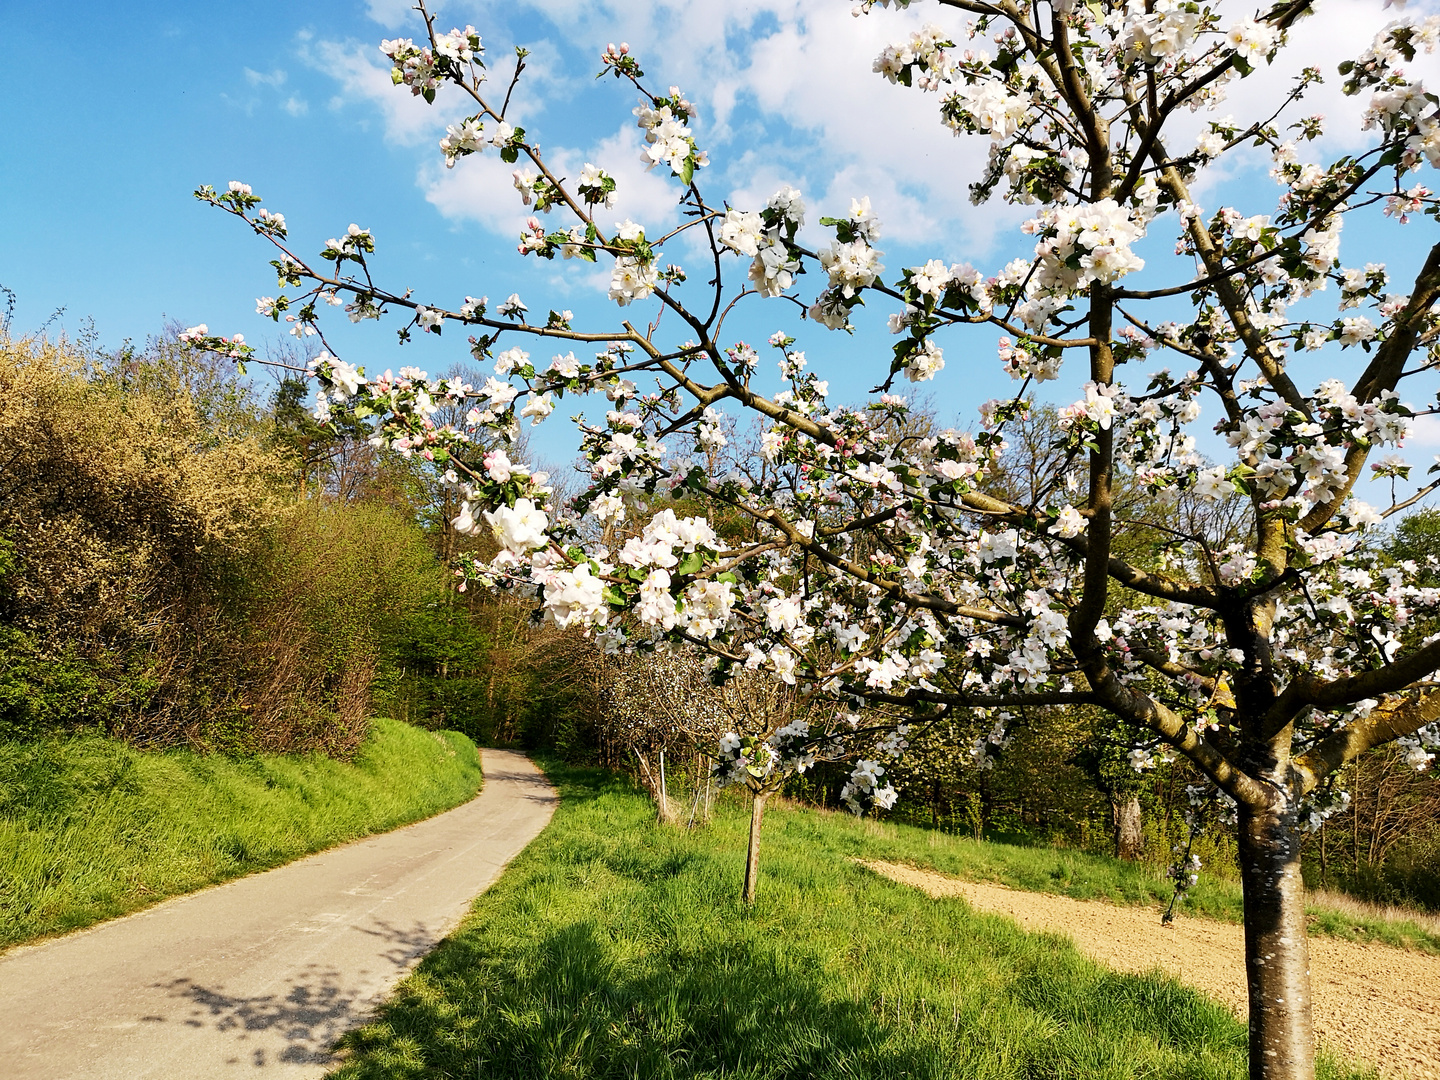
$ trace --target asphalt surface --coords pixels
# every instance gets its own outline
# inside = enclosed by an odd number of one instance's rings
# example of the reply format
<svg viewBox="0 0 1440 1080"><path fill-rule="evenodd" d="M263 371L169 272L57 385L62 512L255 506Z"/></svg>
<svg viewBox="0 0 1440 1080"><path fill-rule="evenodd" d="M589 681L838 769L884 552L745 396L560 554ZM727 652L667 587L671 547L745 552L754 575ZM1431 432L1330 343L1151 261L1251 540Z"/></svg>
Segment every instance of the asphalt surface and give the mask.
<svg viewBox="0 0 1440 1080"><path fill-rule="evenodd" d="M476 897L551 819L558 798L537 768L522 754L483 750L485 784L478 798L436 817L171 901L95 928L0 955L0 1076L8 1080L135 1080L139 1078L322 1077L335 1063L329 1048L342 1032L363 1022L402 977L456 925Z"/></svg>

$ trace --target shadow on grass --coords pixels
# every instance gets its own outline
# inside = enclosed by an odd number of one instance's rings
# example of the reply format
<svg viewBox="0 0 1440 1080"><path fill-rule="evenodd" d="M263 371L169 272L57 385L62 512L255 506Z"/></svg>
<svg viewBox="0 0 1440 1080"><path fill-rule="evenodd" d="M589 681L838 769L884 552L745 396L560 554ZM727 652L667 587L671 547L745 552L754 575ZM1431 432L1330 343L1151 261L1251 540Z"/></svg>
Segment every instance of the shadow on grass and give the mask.
<svg viewBox="0 0 1440 1080"><path fill-rule="evenodd" d="M446 995L410 994L386 1007L381 1022L344 1040L356 1056L341 1077L460 1076L534 1078L627 1077L939 1077L921 1049L898 1045L871 1009L855 1001L833 1000L818 980L776 970L767 960L714 948L690 956L684 967L636 972L617 957L612 936L594 923L584 921L551 933L534 949L517 981L497 995L484 994L481 1014L458 1010ZM425 964L425 982L474 991L492 982L495 958L454 940Z"/></svg>
<svg viewBox="0 0 1440 1080"><path fill-rule="evenodd" d="M550 827L478 902L466 924L424 961L372 1023L342 1038L343 1065L334 1080L453 1078L817 1080L1043 1080L1243 1080L1246 1032L1225 1009L1171 980L1116 974L1086 960L1061 936L1026 934L1010 920L974 913L961 901L936 901L859 868L849 859L855 838L845 823L787 810L767 818L760 898L752 910L736 902L748 816L740 806L722 807L712 827L692 831L654 826L652 805L613 776L548 767L563 802ZM1320 1075L1338 1080L1353 1074L1327 1067Z"/></svg>

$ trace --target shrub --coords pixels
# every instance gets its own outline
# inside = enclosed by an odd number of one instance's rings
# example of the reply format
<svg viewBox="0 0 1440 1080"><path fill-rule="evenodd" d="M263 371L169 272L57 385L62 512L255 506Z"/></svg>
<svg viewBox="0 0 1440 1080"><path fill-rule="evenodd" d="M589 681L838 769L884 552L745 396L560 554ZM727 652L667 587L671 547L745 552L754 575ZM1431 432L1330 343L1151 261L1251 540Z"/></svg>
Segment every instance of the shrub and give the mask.
<svg viewBox="0 0 1440 1080"><path fill-rule="evenodd" d="M344 502L294 489L294 455L246 386L216 360L179 351L163 338L109 357L88 357L67 342L0 339L0 543L0 737L34 738L51 730L92 729L154 746L179 744L246 753L316 749L344 756L363 738L374 672L428 600L441 592L443 578L420 528L401 506Z"/></svg>
<svg viewBox="0 0 1440 1080"><path fill-rule="evenodd" d="M144 362L129 354L110 370L88 360L66 342L0 339L0 462L0 533L8 551L0 570L0 614L6 658L0 668L0 731L21 734L64 724L161 734L184 724L203 673L196 663L217 631L214 595L243 570L255 532L273 522L279 506L271 492L282 460L264 448L253 425L216 426L223 394L199 399L194 388L218 382L182 364L162 345Z"/></svg>

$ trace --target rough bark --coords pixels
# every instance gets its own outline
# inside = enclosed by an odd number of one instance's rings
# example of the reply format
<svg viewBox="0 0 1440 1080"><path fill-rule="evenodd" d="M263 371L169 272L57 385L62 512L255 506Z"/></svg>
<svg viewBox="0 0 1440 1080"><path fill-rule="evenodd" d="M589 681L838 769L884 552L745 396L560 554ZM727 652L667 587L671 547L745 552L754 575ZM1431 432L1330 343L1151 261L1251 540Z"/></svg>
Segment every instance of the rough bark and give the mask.
<svg viewBox="0 0 1440 1080"><path fill-rule="evenodd" d="M1132 861L1140 859L1144 852L1143 815L1138 795L1132 795L1112 800L1116 856L1121 859Z"/></svg>
<svg viewBox="0 0 1440 1080"><path fill-rule="evenodd" d="M765 805L769 792L757 792L753 799L744 885L742 896L745 903L750 904L754 902L758 875L761 829Z"/></svg>
<svg viewBox="0 0 1440 1080"><path fill-rule="evenodd" d="M1243 886L1247 977L1249 1000L1249 1075L1252 1080L1313 1080L1315 1045L1311 1014L1307 936L1299 842L1292 815L1277 805L1257 809L1241 805L1239 811L1239 851Z"/></svg>

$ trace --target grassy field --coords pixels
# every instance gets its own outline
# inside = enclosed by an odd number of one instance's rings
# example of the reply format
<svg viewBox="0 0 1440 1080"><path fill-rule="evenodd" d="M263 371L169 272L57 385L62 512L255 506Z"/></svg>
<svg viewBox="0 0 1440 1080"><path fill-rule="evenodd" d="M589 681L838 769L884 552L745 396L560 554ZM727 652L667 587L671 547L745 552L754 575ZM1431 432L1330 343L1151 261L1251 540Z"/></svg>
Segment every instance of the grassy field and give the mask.
<svg viewBox="0 0 1440 1080"><path fill-rule="evenodd" d="M1122 904L1166 904L1173 889L1152 867L1061 848L1002 844L902 825L866 822L853 824L848 844L854 855L915 865L967 880L996 882L1028 891L1049 892L1080 899L1103 899ZM1308 907L1310 932L1361 942L1375 942L1440 954L1440 931L1433 917L1419 916L1331 894L1312 895ZM1194 915L1240 923L1242 919L1242 896L1239 882L1204 873L1178 915Z"/></svg>
<svg viewBox="0 0 1440 1080"><path fill-rule="evenodd" d="M119 742L96 737L0 744L0 947L65 932L144 907L165 898L281 863L338 843L417 820L467 800L482 782L475 745L457 732L433 733L382 718L352 763L311 756L240 759L182 751L139 752Z"/></svg>
<svg viewBox="0 0 1440 1080"><path fill-rule="evenodd" d="M549 770L564 799L552 824L477 902L470 917L403 985L375 1022L344 1039L348 1059L333 1080L505 1077L568 1080L701 1077L733 1080L935 1078L1120 1080L1124 1078L1242 1078L1245 1072L1245 1030L1225 1010L1168 978L1118 975L1085 959L1060 937L1022 933L1010 920L974 913L960 900L934 901L858 867L851 856L895 857L892 831L842 817L779 807L767 816L758 901L748 912L738 903L747 815L741 804L721 804L714 824L694 831L653 825L653 808L621 779L557 766ZM1320 1074L1328 1080L1366 1076L1326 1060Z"/></svg>

